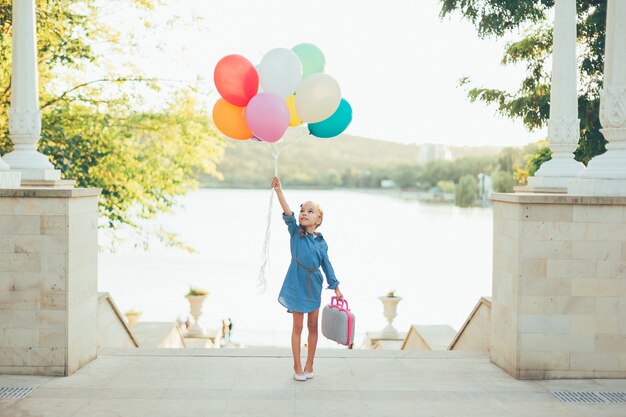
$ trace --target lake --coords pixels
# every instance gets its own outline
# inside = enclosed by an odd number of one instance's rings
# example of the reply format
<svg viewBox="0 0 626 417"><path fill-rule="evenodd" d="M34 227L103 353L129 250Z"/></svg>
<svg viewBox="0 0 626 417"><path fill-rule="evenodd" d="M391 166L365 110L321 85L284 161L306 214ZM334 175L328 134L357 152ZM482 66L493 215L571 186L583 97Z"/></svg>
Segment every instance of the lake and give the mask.
<svg viewBox="0 0 626 417"><path fill-rule="evenodd" d="M324 221L320 229L329 245L329 253L342 291L357 319L356 347L360 346L365 332L380 330L387 324L379 297L392 289L402 298L393 325L400 331L406 332L411 324L448 324L458 331L480 297L491 295L492 239L492 210L488 208L463 209L450 205L435 205L378 194L346 190L286 190L285 194L292 210L305 200L316 200L324 209ZM178 234L180 239L198 252L190 253L152 241L148 252L127 243L119 245L115 252L100 252L98 290L109 292L122 312L132 308L143 311L142 321L174 321L188 316L188 303L184 296L191 284L210 291L200 323L207 328L220 328L222 319L231 318L233 325L233 341L249 345L290 346L291 317L276 299L290 261L288 232L282 219L280 207L275 197L271 225L269 282L266 292L260 293L256 286L261 260L270 190L242 190L202 189L178 198L179 205L173 213L159 216L155 222ZM322 305L329 303L333 290L323 290ZM320 347L338 347L320 336ZM106 247L109 237L101 232L100 243Z"/></svg>

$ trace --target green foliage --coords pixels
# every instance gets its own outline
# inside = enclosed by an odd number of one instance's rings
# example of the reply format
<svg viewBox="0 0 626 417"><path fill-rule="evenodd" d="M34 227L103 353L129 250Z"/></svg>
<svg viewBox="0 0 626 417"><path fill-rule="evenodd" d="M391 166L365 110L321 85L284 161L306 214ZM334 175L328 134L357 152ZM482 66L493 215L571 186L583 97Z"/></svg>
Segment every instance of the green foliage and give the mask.
<svg viewBox="0 0 626 417"><path fill-rule="evenodd" d="M542 163L551 159L552 152L548 145L546 140L545 140L527 145L524 149L524 156L525 164L517 166L514 172L514 178L518 184L527 184L529 176L533 176L540 167Z"/></svg>
<svg viewBox="0 0 626 417"><path fill-rule="evenodd" d="M317 139L310 136L282 140L277 144L280 150L279 161L279 172L283 184L289 187L379 187L381 179L389 179L396 166L414 166L418 158L418 146L401 144L346 135L331 139ZM270 144L251 141L233 141L229 140L226 147L224 157L217 168L225 176L223 181L213 177L201 176L201 184L206 187L227 187L268 188L274 171L274 162L271 152L272 148Z"/></svg>
<svg viewBox="0 0 626 417"><path fill-rule="evenodd" d="M208 295L208 291L203 289L192 287L191 286L187 294L185 295L190 296L203 296Z"/></svg>
<svg viewBox="0 0 626 417"><path fill-rule="evenodd" d="M461 177L465 175L470 175L475 177L482 172L489 174L497 163L498 158L497 154L492 156L473 157L450 161L444 160L433 161L427 164L419 178L420 184L426 189L436 185L440 181L451 181L455 183L459 182Z"/></svg>
<svg viewBox="0 0 626 417"><path fill-rule="evenodd" d="M49 96L45 88L51 77L50 73L53 68L60 66L76 69L82 62L90 62L94 60L93 52L86 40L92 30L96 31L100 29L96 22L94 8L88 8L82 13L74 13L71 0L36 0L39 69L40 77L40 93L42 102L48 101ZM0 61L2 65L0 69L0 150L3 154L8 149L12 149L6 133L8 129L8 113L10 97L10 65L12 60L11 53L12 2L3 0L0 4ZM82 30L86 31L84 35L76 36Z"/></svg>
<svg viewBox="0 0 626 417"><path fill-rule="evenodd" d="M527 167L529 176L533 176L540 167L542 163L547 161L551 159L552 152L550 148L546 146L538 148L538 150L528 156L527 157Z"/></svg>
<svg viewBox="0 0 626 417"><path fill-rule="evenodd" d="M475 176L471 175L463 175L460 179L455 192L455 204L460 207L471 207L474 203L474 202L478 197L478 185Z"/></svg>
<svg viewBox="0 0 626 417"><path fill-rule="evenodd" d="M108 112L101 112L88 105L74 102L61 102L43 115L43 132L39 150L49 156L56 168L61 169L65 177L75 179L78 186L102 188L100 213L108 222L108 226L114 228L124 224L139 227L132 217L148 219L152 218L159 212L168 210L173 204L176 195L183 194L196 186L195 177L199 171L217 175L216 164L222 151L207 122L203 108L185 92L176 101L176 105L157 113L135 113L128 109L113 107L121 112L117 118L109 106Z"/></svg>
<svg viewBox="0 0 626 417"><path fill-rule="evenodd" d="M492 175L494 189L498 192L512 192L515 184L515 175L527 165L524 155L536 152L539 148L537 144L531 144L522 149L513 147L493 149L463 147L450 149L457 158L453 160L435 160L423 166L417 164L419 147L415 145L405 145L346 135L333 140L318 140L307 138L279 142L278 146L282 149L279 162L281 179L286 187L309 187L380 188L382 179L393 180L399 187L426 190L436 186L444 193L454 193L461 187L457 197L462 200L462 204L471 205L478 196L477 176L481 173ZM207 187L226 187L267 188L273 172L273 161L270 151L272 145L249 141L231 141L218 168L225 178L222 182L215 179L204 180L203 185ZM472 177L463 186L457 185L464 176Z"/></svg>
<svg viewBox="0 0 626 417"><path fill-rule="evenodd" d="M502 61L504 65L522 63L526 65L526 75L517 91L511 92L479 86L468 89L468 95L471 101L479 101L496 105L500 114L513 119L521 119L527 128L534 130L545 126L549 117L550 69L545 62L552 54L552 24L547 13L554 5L554 0L441 0L441 17L457 12L476 26L479 36L484 37L492 36L498 37L521 30L525 33L521 39L506 46ZM575 154L576 159L586 164L594 156L604 152L606 141L600 133L599 112L599 91L602 84L604 42L606 14L606 0L577 0L578 22L577 28L579 63L579 87L578 110L581 123L579 146ZM471 82L465 77L460 84L467 85Z"/></svg>
<svg viewBox="0 0 626 417"><path fill-rule="evenodd" d="M443 180L439 181L438 181L436 185L442 192L447 193L454 193L456 188L456 184L452 181Z"/></svg>
<svg viewBox="0 0 626 417"><path fill-rule="evenodd" d="M415 188L420 178L420 174L423 170L422 168L414 164L404 164L395 166L389 174L389 178L393 180L400 188Z"/></svg>
<svg viewBox="0 0 626 417"><path fill-rule="evenodd" d="M492 187L495 192L506 193L510 193L514 191L515 181L514 175L512 171L507 171L497 170L492 173Z"/></svg>
<svg viewBox="0 0 626 417"><path fill-rule="evenodd" d="M499 154L497 164L500 171L510 172L514 172L515 168L523 162L523 151L519 148L507 147L502 150Z"/></svg>
<svg viewBox="0 0 626 417"><path fill-rule="evenodd" d="M442 7L441 12L442 17L456 11L460 11L462 15L476 26L481 37L494 35L501 36L508 32L517 28L522 24L529 22L535 23L542 21L545 17L545 11L554 5L554 0L525 0L441 0Z"/></svg>
<svg viewBox="0 0 626 417"><path fill-rule="evenodd" d="M112 72L100 78L88 80L85 68L103 68L109 65L105 57L96 55L90 46L99 43L111 44L125 56L132 56L132 47L120 41L121 32L105 24L98 16L100 3L95 0L37 0L38 53L40 80L40 105L42 112L42 135L38 150L49 156L54 166L62 171L63 177L76 180L77 186L102 188L99 209L104 227L115 229L123 225L130 225L145 243L151 234L156 234L166 244L184 246L174 235L163 229L150 230L142 219L149 219L171 208L177 195L183 194L197 186L198 173L220 178L216 166L223 153L223 142L215 135L208 118L209 110L202 105L195 87L184 86L167 95L161 93L163 105L147 107L145 93L155 95L163 84L158 80L146 79L134 69L132 78ZM10 65L1 65L0 73L0 153L4 154L12 149L7 126L10 91ZM0 62L10 63L11 6L4 1L0 6ZM123 2L124 7L136 7L138 11L150 11L159 0L131 0ZM116 71L124 71L121 63Z"/></svg>
<svg viewBox="0 0 626 417"><path fill-rule="evenodd" d="M279 158L279 173L285 187L310 187L379 188L382 180L391 179L403 188L429 189L441 180L455 182L463 175L469 173L475 175L486 170L490 172L498 163L500 148L490 147L453 147L449 149L455 160L451 161L435 161L423 167L417 164L419 157L419 145L408 145L347 135L343 135L336 139L323 140L310 137L283 140L277 144L281 150ZM213 177L201 176L201 183L203 187L267 188L274 171L274 164L270 144L251 141L228 141L224 156L217 168L223 175L223 181Z"/></svg>

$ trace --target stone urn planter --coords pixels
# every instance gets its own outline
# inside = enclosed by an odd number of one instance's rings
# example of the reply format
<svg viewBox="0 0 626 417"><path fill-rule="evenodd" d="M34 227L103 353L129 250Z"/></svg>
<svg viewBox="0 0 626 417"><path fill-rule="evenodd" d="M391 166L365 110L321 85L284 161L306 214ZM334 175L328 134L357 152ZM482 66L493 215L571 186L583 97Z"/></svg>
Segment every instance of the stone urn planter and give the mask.
<svg viewBox="0 0 626 417"><path fill-rule="evenodd" d="M194 323L189 327L188 334L189 337L202 337L205 333L203 328L199 325L198 321L202 313L202 308L204 301L208 296L208 292L203 290L193 289L192 287L186 297L189 302L190 306L190 315L194 318Z"/></svg>
<svg viewBox="0 0 626 417"><path fill-rule="evenodd" d="M383 304L384 309L383 314L386 318L388 322L387 326L382 330L382 336L386 338L397 338L399 335L398 331L393 327L392 323L397 314L397 305L402 299L402 297L395 296L394 292L391 291L385 296L378 297Z"/></svg>
<svg viewBox="0 0 626 417"><path fill-rule="evenodd" d="M127 320L128 324L129 327L133 327L139 320L141 316L143 313L139 311L131 310L124 312L124 314Z"/></svg>

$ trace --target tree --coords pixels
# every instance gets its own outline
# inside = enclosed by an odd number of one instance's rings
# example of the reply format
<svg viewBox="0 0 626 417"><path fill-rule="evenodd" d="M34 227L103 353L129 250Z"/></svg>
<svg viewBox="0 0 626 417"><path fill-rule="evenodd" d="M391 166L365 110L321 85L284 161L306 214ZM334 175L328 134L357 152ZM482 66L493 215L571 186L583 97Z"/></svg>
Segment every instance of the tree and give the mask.
<svg viewBox="0 0 626 417"><path fill-rule="evenodd" d="M105 227L116 229L123 225L131 226L144 243L150 235L156 234L166 244L185 246L166 230L151 230L141 219L152 219L157 213L171 209L177 195L186 193L197 185L196 176L202 172L219 178L216 166L223 153L223 145L210 124L208 114L194 86L183 85L161 96L165 99L158 105L149 105L144 97L147 92L153 94L163 87L162 80L146 79L134 69L132 77L114 72L94 79L80 79L89 75L85 68L99 68L108 65L104 57L94 53L93 44L108 43L125 55L132 56L132 47L120 40L123 34L104 23L98 14L102 5L95 0L37 0L37 26L40 85L40 107L42 111L42 135L38 150L49 156L54 166L62 171L63 177L77 180L77 186L102 188L99 211ZM0 73L0 154L12 150L7 123L11 88L10 81L10 65L1 65ZM1 2L0 7L0 62L10 63L11 41L11 2ZM150 11L157 0L129 0L122 3L126 7L135 7L140 11ZM119 2L111 1L110 7L120 6Z"/></svg>
<svg viewBox="0 0 626 417"><path fill-rule="evenodd" d="M468 94L471 101L481 101L488 104L496 104L500 114L513 119L520 118L528 129L535 130L545 126L549 117L550 69L545 62L552 54L552 23L548 21L548 10L554 6L554 0L442 0L441 17L457 12L476 26L479 36L484 37L494 36L499 37L518 30L525 31L522 38L507 45L502 60L502 65L525 63L527 73L518 90L513 92L483 87L470 88ZM606 141L600 133L599 112L599 92L602 85L606 13L606 0L577 0L578 22L577 31L579 62L579 86L578 111L581 122L579 145L574 157L585 164L593 157L604 152ZM462 79L461 84L467 85L471 82L467 77Z"/></svg>
<svg viewBox="0 0 626 417"><path fill-rule="evenodd" d="M326 178L323 184L334 188L335 187L340 187L342 184L341 176L339 174L336 170L332 169L326 174Z"/></svg>
<svg viewBox="0 0 626 417"><path fill-rule="evenodd" d="M510 193L514 191L515 181L513 172L509 171L496 170L492 174L492 184L494 192L506 193Z"/></svg>
<svg viewBox="0 0 626 417"><path fill-rule="evenodd" d="M498 169L502 171L509 172L514 172L516 166L520 164L523 160L522 148L507 147L502 150L498 156Z"/></svg>
<svg viewBox="0 0 626 417"><path fill-rule="evenodd" d="M473 175L463 175L460 179L455 191L455 205L462 207L469 207L473 205L475 200L478 198L478 185L476 179Z"/></svg>
<svg viewBox="0 0 626 417"><path fill-rule="evenodd" d="M358 184L358 177L357 173L355 169L351 167L347 167L344 171L341 176L341 180L342 184L346 187L356 187Z"/></svg>
<svg viewBox="0 0 626 417"><path fill-rule="evenodd" d="M442 181L438 181L436 185L442 192L447 193L454 193L455 191L456 186L454 182L450 181L440 180Z"/></svg>
<svg viewBox="0 0 626 417"><path fill-rule="evenodd" d="M552 151L548 146L544 144L545 145L540 147L532 153L526 156L527 162L527 166L526 168L527 172L527 176L533 176L539 169L543 162L551 160Z"/></svg>
<svg viewBox="0 0 626 417"><path fill-rule="evenodd" d="M442 180L458 182L463 175L470 174L475 176L482 172L486 173L490 173L497 162L497 156L484 156L480 157L468 157L452 161L442 160L437 160L429 162L420 172L418 178L419 182L429 187L436 185L438 181Z"/></svg>
<svg viewBox="0 0 626 417"><path fill-rule="evenodd" d="M391 178L399 187L404 189L409 188L415 188L418 180L420 171L420 167L416 165L403 164L397 166L391 171L390 176Z"/></svg>

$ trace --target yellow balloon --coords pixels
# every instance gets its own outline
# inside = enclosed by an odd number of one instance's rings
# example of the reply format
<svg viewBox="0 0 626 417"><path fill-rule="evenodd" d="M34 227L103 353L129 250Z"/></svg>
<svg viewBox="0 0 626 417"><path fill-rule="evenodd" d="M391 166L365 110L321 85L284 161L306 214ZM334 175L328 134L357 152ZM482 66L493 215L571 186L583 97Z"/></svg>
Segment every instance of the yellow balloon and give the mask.
<svg viewBox="0 0 626 417"><path fill-rule="evenodd" d="M303 122L299 117L296 112L295 103L295 95L292 94L285 100L288 107L289 108L290 116L289 126L294 127L300 126Z"/></svg>

